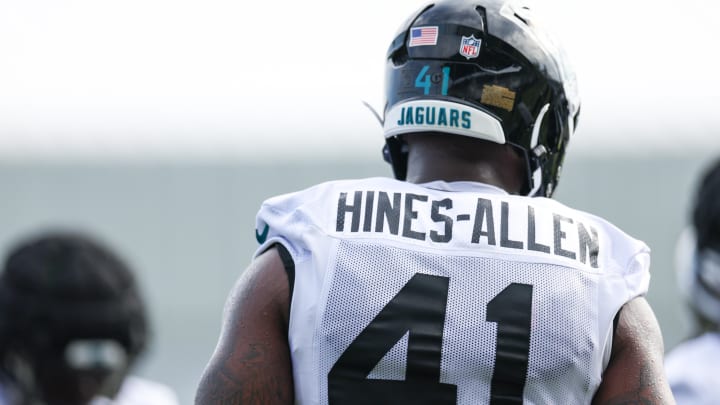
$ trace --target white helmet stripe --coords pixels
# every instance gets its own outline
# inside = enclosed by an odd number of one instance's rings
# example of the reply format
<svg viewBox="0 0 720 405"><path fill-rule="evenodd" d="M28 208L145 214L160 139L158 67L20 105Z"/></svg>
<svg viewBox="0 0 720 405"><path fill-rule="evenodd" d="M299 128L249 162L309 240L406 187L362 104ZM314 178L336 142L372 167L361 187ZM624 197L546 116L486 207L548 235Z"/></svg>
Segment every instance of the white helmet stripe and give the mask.
<svg viewBox="0 0 720 405"><path fill-rule="evenodd" d="M532 134L530 146L531 149L538 145L539 132L543 118L549 109L550 105L551 104L547 103L543 107L538 114L535 121Z"/></svg>
<svg viewBox="0 0 720 405"><path fill-rule="evenodd" d="M488 113L463 104L439 100L413 100L394 105L387 113L384 122L384 132L386 138L406 133L436 131L466 136L502 144L506 143L505 135L500 121Z"/></svg>

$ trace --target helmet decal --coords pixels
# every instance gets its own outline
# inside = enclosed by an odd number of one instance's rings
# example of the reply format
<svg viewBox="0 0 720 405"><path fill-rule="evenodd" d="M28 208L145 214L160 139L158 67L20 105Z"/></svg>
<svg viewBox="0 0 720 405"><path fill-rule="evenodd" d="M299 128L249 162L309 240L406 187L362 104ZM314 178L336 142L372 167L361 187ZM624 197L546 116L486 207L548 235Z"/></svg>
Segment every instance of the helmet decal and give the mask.
<svg viewBox="0 0 720 405"><path fill-rule="evenodd" d="M459 51L460 54L468 59L478 58L480 52L481 40L474 37L474 34L469 36L462 36Z"/></svg>
<svg viewBox="0 0 720 405"><path fill-rule="evenodd" d="M407 47L423 46L436 45L438 37L438 26L428 26L426 27L416 27L411 29L410 34L410 39Z"/></svg>
<svg viewBox="0 0 720 405"><path fill-rule="evenodd" d="M387 112L384 122L384 130L386 138L406 133L427 132L442 132L466 136L490 141L501 144L505 144L505 137L501 123L491 115L467 105L440 100L412 100L396 105Z"/></svg>
<svg viewBox="0 0 720 405"><path fill-rule="evenodd" d="M533 130L530 145L530 146L535 152L535 148L538 146L539 134L541 125L546 113L547 113L551 104L545 104L540 111L537 117L533 126ZM536 151L536 155L538 154Z"/></svg>
<svg viewBox="0 0 720 405"><path fill-rule="evenodd" d="M484 85L480 102L487 105L504 109L508 111L513 111L516 93L505 87L497 85Z"/></svg>

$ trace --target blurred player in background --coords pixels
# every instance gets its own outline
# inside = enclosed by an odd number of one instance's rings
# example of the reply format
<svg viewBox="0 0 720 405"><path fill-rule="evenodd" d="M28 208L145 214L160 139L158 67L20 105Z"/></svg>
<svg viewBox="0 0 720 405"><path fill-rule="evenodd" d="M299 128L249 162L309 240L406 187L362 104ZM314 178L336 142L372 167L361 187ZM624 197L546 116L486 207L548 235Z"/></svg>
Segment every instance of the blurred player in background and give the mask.
<svg viewBox="0 0 720 405"><path fill-rule="evenodd" d="M5 405L104 405L108 404L133 405L177 405L177 400L173 391L164 385L128 375L146 348L149 338L149 326L145 307L133 273L115 253L89 236L73 232L49 232L23 240L8 253L0 278L0 404Z"/></svg>
<svg viewBox="0 0 720 405"><path fill-rule="evenodd" d="M549 199L558 182L565 149L578 120L579 104L575 77L557 43L553 42L528 6L517 1L483 0L444 0L424 7L411 16L392 41L387 56L384 157L391 163L396 179L378 178L329 182L267 200L258 212L256 234L261 247L230 295L221 337L198 389L197 404L506 404L673 403L663 370L663 344L658 324L645 298L649 283L649 248L604 220Z"/></svg>
<svg viewBox="0 0 720 405"><path fill-rule="evenodd" d="M682 343L669 352L666 361L667 376L678 404L707 405L720 403L720 158L704 171L694 197L690 227L684 231L678 243L677 262L676 266L680 291L693 313L696 332L692 338Z"/></svg>

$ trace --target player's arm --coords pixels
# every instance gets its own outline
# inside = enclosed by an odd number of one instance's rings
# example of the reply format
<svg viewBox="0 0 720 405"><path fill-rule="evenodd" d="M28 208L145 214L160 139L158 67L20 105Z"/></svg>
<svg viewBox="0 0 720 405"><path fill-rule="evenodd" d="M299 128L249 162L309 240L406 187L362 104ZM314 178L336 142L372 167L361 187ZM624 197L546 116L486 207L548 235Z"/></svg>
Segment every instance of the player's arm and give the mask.
<svg viewBox="0 0 720 405"><path fill-rule="evenodd" d="M294 400L292 369L287 337L287 330L289 310L289 281L277 248L272 248L256 258L242 275L232 290L226 305L224 322L218 344L202 376L196 396L196 405L224 404L291 404Z"/></svg>
<svg viewBox="0 0 720 405"><path fill-rule="evenodd" d="M641 297L628 302L621 308L613 342L611 358L603 376L603 380L593 400L593 404L616 405L637 405L675 404L665 376L663 365L664 347L661 332L655 316L646 300Z"/></svg>

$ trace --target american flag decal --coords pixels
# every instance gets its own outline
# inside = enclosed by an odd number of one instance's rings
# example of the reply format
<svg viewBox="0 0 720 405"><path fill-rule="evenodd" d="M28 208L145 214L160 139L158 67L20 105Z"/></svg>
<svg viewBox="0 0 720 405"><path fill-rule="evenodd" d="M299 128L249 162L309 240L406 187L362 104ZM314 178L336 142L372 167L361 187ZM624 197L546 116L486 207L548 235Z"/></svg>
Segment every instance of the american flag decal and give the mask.
<svg viewBox="0 0 720 405"><path fill-rule="evenodd" d="M438 26L428 26L424 27L417 27L411 28L410 37L408 47L436 45L438 36Z"/></svg>

